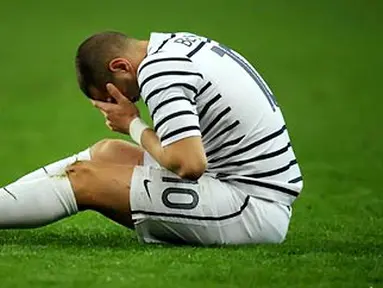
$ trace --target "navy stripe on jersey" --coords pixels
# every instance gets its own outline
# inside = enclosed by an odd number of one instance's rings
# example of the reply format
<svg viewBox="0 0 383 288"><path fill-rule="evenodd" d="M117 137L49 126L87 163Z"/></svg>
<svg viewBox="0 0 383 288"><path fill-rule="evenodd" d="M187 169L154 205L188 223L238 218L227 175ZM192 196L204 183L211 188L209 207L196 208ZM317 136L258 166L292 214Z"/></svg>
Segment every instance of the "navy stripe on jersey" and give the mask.
<svg viewBox="0 0 383 288"><path fill-rule="evenodd" d="M226 108L216 116L216 118L208 124L206 128L202 131L202 135L204 136L211 131L212 128L227 114L232 110L230 109L232 108L228 107Z"/></svg>
<svg viewBox="0 0 383 288"><path fill-rule="evenodd" d="M288 150L291 146L291 143L288 143L286 146L278 150L268 153L253 157L249 158L222 164L211 167L213 169L230 167L231 166L240 166L245 164L252 163L258 161L267 159L278 156L288 151ZM215 152L216 152L220 151L217 148Z"/></svg>
<svg viewBox="0 0 383 288"><path fill-rule="evenodd" d="M162 119L154 126L154 130L157 132L160 127L168 121L177 117L179 117L185 115L195 115L192 111L186 110L184 111L178 111L174 113L170 114Z"/></svg>
<svg viewBox="0 0 383 288"><path fill-rule="evenodd" d="M270 134L261 139L254 142L227 155L218 158L212 159L208 162L213 163L214 163L230 158L234 156L237 156L244 153L249 151L250 150L275 138L281 135L286 130L286 126L284 125L281 129Z"/></svg>
<svg viewBox="0 0 383 288"><path fill-rule="evenodd" d="M147 62L142 66L139 69L137 73L138 74L140 74L141 73L143 69L152 64L154 64L159 62L176 61L192 62L191 60L187 58L175 57L168 57L170 58L165 58L155 59Z"/></svg>
<svg viewBox="0 0 383 288"><path fill-rule="evenodd" d="M177 96L163 101L158 104L157 106L152 109L151 115L151 119L153 119L157 111L164 106L173 102L178 101L184 100L190 102L191 105L195 105L197 104L188 98L183 96Z"/></svg>
<svg viewBox="0 0 383 288"><path fill-rule="evenodd" d="M299 192L283 187L276 185L255 180L255 179L235 178L223 178L218 175L216 176L222 181L233 181L257 186L265 188L284 193L291 195L296 197L299 196Z"/></svg>
<svg viewBox="0 0 383 288"><path fill-rule="evenodd" d="M222 98L223 97L219 94L217 95L205 104L205 105L199 114L199 117L200 121L202 120L212 105L216 103L218 100Z"/></svg>
<svg viewBox="0 0 383 288"><path fill-rule="evenodd" d="M154 53L154 54L159 52L164 46L164 44L165 46L167 42L173 38L176 37L176 34L172 33L170 37L167 39L163 41L163 42Z"/></svg>
<svg viewBox="0 0 383 288"><path fill-rule="evenodd" d="M220 131L215 135L208 141L204 144L208 144L210 143L214 140L215 140L219 137L232 130L241 123L237 120L231 124ZM215 149L217 150L217 151L221 149L219 148Z"/></svg>
<svg viewBox="0 0 383 288"><path fill-rule="evenodd" d="M195 96L194 100L195 100L203 94L212 84L210 81L203 87L202 87L198 94Z"/></svg>
<svg viewBox="0 0 383 288"><path fill-rule="evenodd" d="M301 176L298 177L288 181L288 183L297 183L303 181L303 177Z"/></svg>
<svg viewBox="0 0 383 288"><path fill-rule="evenodd" d="M246 175L242 175L246 177L257 178L261 178L268 177L280 174L290 169L292 166L297 164L297 160L292 160L286 165L277 169L272 170L264 172L254 174Z"/></svg>
<svg viewBox="0 0 383 288"><path fill-rule="evenodd" d="M166 76L197 76L203 79L203 75L201 73L185 71L165 71L163 72L156 73L154 74L149 76L142 81L139 91L141 93L143 89L144 86L150 81L159 77Z"/></svg>
<svg viewBox="0 0 383 288"><path fill-rule="evenodd" d="M159 88L150 92L148 96L147 96L145 100L145 104L147 105L149 100L154 96L161 92L170 88L177 87L183 87L188 89L195 93L197 93L197 88L192 85L191 85L187 83L174 83L165 87Z"/></svg>
<svg viewBox="0 0 383 288"><path fill-rule="evenodd" d="M207 43L205 42L201 42L196 48L187 54L187 57L191 57L197 53L198 51L202 49L202 47Z"/></svg>
<svg viewBox="0 0 383 288"><path fill-rule="evenodd" d="M251 196L247 196L244 201L244 202L238 211L229 214L218 216L206 216L192 215L173 213L164 213L152 211L138 210L134 210L130 213L135 214L142 214L154 216L167 217L198 220L209 221L220 221L230 219L238 216L241 215L244 210L248 205Z"/></svg>
<svg viewBox="0 0 383 288"><path fill-rule="evenodd" d="M179 178L167 177L163 176L165 177L162 177L162 181L168 183L176 183L193 184L198 184L198 181L194 180L187 179L183 178Z"/></svg>
<svg viewBox="0 0 383 288"><path fill-rule="evenodd" d="M246 136L244 135L242 136L237 138L230 141L226 142L220 146L210 151L208 151L204 154L206 154L206 157L208 157L222 149L230 146L239 144L243 139Z"/></svg>
<svg viewBox="0 0 383 288"><path fill-rule="evenodd" d="M165 135L161 137L160 141L163 142L165 140L174 136L188 131L195 130L199 131L200 130L198 126L188 126L172 131Z"/></svg>

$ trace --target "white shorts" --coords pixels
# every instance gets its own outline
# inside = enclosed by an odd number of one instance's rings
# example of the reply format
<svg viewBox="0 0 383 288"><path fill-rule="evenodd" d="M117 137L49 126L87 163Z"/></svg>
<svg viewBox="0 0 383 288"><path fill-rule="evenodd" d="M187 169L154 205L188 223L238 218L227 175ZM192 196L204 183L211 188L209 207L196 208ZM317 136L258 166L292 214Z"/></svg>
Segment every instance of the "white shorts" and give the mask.
<svg viewBox="0 0 383 288"><path fill-rule="evenodd" d="M220 181L204 174L197 182L182 179L175 174L159 166L151 157L146 154L144 165L135 167L132 178L130 197L132 214L139 240L145 243L167 243L203 245L224 244L273 243L279 243L283 241L287 232L291 215L291 208L278 203L257 198L250 196L244 191L232 184Z"/></svg>

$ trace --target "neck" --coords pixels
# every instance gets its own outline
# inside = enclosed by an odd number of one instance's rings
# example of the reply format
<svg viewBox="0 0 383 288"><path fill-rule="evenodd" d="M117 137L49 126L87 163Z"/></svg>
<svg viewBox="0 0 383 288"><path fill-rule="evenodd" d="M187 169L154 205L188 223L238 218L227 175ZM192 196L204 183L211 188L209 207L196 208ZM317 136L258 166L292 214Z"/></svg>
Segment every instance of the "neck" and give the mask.
<svg viewBox="0 0 383 288"><path fill-rule="evenodd" d="M139 66L147 55L147 50L149 42L150 41L139 41L135 44L136 46L134 50L135 51L134 68L137 73L137 71Z"/></svg>

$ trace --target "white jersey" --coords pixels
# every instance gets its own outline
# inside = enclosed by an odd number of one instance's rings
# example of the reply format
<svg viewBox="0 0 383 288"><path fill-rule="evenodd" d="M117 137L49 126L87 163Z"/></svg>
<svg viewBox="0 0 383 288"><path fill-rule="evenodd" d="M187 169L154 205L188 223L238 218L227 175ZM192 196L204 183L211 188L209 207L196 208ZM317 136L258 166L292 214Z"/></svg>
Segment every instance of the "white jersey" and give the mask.
<svg viewBox="0 0 383 288"><path fill-rule="evenodd" d="M149 110L154 125L154 129L164 146L184 138L195 136L201 136L208 161L207 174L222 181L227 181L246 188L247 192L255 196L290 205L300 193L303 184L300 170L290 142L284 119L272 93L266 83L246 59L236 52L215 41L189 33L151 33L147 55L138 70L138 81L141 95Z"/></svg>

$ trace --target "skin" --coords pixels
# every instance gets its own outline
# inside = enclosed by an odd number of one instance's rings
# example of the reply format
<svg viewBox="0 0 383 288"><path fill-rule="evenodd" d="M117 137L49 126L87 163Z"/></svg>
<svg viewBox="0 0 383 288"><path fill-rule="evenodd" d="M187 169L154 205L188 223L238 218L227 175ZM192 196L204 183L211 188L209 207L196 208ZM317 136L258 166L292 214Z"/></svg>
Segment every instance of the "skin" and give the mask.
<svg viewBox="0 0 383 288"><path fill-rule="evenodd" d="M124 226L130 228L135 228L131 219L130 196L130 184L135 165L143 165L143 158L144 150L126 141L111 139L106 139L97 143L91 147L91 161L79 161L69 166L66 171L74 192L79 210L82 211L90 209L98 212Z"/></svg>
<svg viewBox="0 0 383 288"><path fill-rule="evenodd" d="M163 167L177 174L182 178L196 180L204 173L207 163L201 137L191 137L180 140L165 147L162 146L158 137L152 129L146 129L141 136L142 149L125 141L113 140L105 140L95 144L91 149L92 160L77 162L67 168L67 174L72 185L78 206L81 210L91 209L99 212L126 227L133 228L130 203L130 187L134 166L143 164L144 149ZM104 92L93 87L89 88L92 98L91 103L105 116L107 127L113 131L129 135L129 127L132 120L139 116L139 110L134 104L139 98L139 89L137 79L137 71L140 64L146 56L148 41L136 41L131 50L127 51L124 57L116 58L109 62L108 68L113 77L113 83L108 83Z"/></svg>

